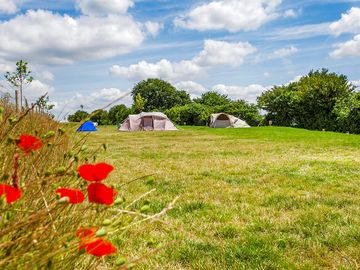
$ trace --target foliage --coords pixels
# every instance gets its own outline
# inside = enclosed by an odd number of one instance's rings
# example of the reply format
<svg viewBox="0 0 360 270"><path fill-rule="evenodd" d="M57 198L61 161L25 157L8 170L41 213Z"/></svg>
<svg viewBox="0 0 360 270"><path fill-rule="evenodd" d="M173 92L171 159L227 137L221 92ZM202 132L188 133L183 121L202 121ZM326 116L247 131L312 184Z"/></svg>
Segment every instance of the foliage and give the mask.
<svg viewBox="0 0 360 270"><path fill-rule="evenodd" d="M108 112L105 110L100 109L93 111L90 115L90 120L99 124L100 125L105 125L109 124L108 116Z"/></svg>
<svg viewBox="0 0 360 270"><path fill-rule="evenodd" d="M226 95L225 94L221 94L215 91L210 91L203 93L200 98L196 98L195 97L194 102L209 106L221 106L228 105L230 102L231 104L231 99Z"/></svg>
<svg viewBox="0 0 360 270"><path fill-rule="evenodd" d="M212 108L208 106L197 103L192 103L182 106L174 106L174 107L170 109L165 111L165 113L171 120L180 125L193 125L198 126L207 125L210 118L210 116L212 112Z"/></svg>
<svg viewBox="0 0 360 270"><path fill-rule="evenodd" d="M187 104L191 102L189 94L187 92L178 90L169 83L165 81L158 79L148 79L140 82L136 84L132 91L133 100L136 104L136 98L139 93L142 98L146 100L143 110L146 111L164 111L173 107L177 105L179 106Z"/></svg>
<svg viewBox="0 0 360 270"><path fill-rule="evenodd" d="M117 105L111 108L110 109L108 115L108 123L112 125L117 125L123 122L127 117L130 113L130 109L125 106L126 105L121 104L119 105Z"/></svg>
<svg viewBox="0 0 360 270"><path fill-rule="evenodd" d="M135 100L133 105L132 110L134 113L140 113L144 111L145 110L145 106L147 102L147 100L142 97L140 93L137 93L135 97Z"/></svg>
<svg viewBox="0 0 360 270"><path fill-rule="evenodd" d="M332 131L342 131L341 123L339 123L339 105L347 106L349 100L353 94L355 88L348 81L346 76L332 73L325 69L316 71L311 71L308 75L303 77L297 82L279 87L275 87L263 93L258 99L258 103L261 108L267 111L266 120L272 120L274 125L285 126L294 126L302 128L320 130L324 129Z"/></svg>
<svg viewBox="0 0 360 270"><path fill-rule="evenodd" d="M200 98L194 99L194 103L189 104L182 106L176 106L165 112L170 119L176 123L182 125L193 125L200 126L209 124L211 114L221 112L230 114L246 121L250 125L257 125L262 119L259 113L256 105L245 102L247 101L239 100L232 101L225 95L220 94L214 91L203 93Z"/></svg>
<svg viewBox="0 0 360 270"><path fill-rule="evenodd" d="M89 113L85 111L81 110L76 111L74 114L68 116L68 121L71 122L80 122L88 118L89 117Z"/></svg>

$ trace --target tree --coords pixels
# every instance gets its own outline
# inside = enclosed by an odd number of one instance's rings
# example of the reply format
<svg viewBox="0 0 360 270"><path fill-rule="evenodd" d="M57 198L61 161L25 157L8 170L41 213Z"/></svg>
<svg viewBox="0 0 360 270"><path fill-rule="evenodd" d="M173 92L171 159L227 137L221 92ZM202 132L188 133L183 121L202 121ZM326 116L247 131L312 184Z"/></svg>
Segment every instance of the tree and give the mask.
<svg viewBox="0 0 360 270"><path fill-rule="evenodd" d="M345 75L339 75L335 73L330 73L325 69L316 71L312 71L307 75L303 77L297 82L279 87L275 87L263 93L258 99L258 105L263 109L267 111L266 120L272 120L275 125L288 126L294 126L302 128L322 130L338 131L342 130L342 125L339 121L339 113L341 110L338 106L348 106L350 99L354 92L355 87L349 83Z"/></svg>
<svg viewBox="0 0 360 270"><path fill-rule="evenodd" d="M81 110L76 111L74 114L68 116L68 121L71 122L80 122L84 120L89 117L89 113L86 113L88 112Z"/></svg>
<svg viewBox="0 0 360 270"><path fill-rule="evenodd" d="M18 110L19 106L22 110L23 106L23 92L24 88L30 84L33 80L33 77L29 74L31 74L31 72L28 67L28 63L22 60L21 60L16 63L16 70L13 72L6 72L5 77L8 82L11 86L15 88L15 96L17 97L17 93L16 91L19 91L20 95L20 104L18 100L16 102L16 107Z"/></svg>
<svg viewBox="0 0 360 270"><path fill-rule="evenodd" d="M90 115L90 120L99 124L100 125L105 125L109 124L108 116L108 112L105 110L100 109L93 111Z"/></svg>
<svg viewBox="0 0 360 270"><path fill-rule="evenodd" d="M144 111L145 106L147 102L147 100L143 98L142 97L140 93L137 93L135 97L135 101L133 105L133 107L132 109L134 113L142 113L140 112Z"/></svg>
<svg viewBox="0 0 360 270"><path fill-rule="evenodd" d="M224 94L221 94L215 91L210 91L203 93L200 98L198 98L194 99L194 102L209 106L219 106L229 104L231 101L229 97L228 99L228 96Z"/></svg>
<svg viewBox="0 0 360 270"><path fill-rule="evenodd" d="M142 98L146 100L146 102L143 109L146 111L164 111L173 107L176 105L184 105L192 102L188 93L184 91L179 91L169 83L165 81L158 79L148 79L142 81L135 85L132 91L133 100L136 102L136 98L139 93Z"/></svg>
<svg viewBox="0 0 360 270"><path fill-rule="evenodd" d="M130 113L130 109L125 106L126 105L121 104L119 105L117 105L111 108L110 109L108 115L109 124L113 125L117 125L123 122Z"/></svg>

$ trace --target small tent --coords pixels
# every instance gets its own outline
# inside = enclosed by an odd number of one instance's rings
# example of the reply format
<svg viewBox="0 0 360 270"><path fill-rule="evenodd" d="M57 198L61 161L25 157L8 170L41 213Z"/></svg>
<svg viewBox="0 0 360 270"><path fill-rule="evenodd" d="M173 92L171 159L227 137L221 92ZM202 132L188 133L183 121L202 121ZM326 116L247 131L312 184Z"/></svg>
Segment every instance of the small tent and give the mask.
<svg viewBox="0 0 360 270"><path fill-rule="evenodd" d="M77 132L92 132L97 131L97 129L92 121L87 121L83 123L77 130Z"/></svg>
<svg viewBox="0 0 360 270"><path fill-rule="evenodd" d="M177 130L177 129L168 117L164 114L160 112L145 112L135 115L129 115L120 126L119 131L160 131Z"/></svg>
<svg viewBox="0 0 360 270"><path fill-rule="evenodd" d="M211 117L210 127L213 128L250 128L250 126L244 121L231 115L224 113L219 113L215 114L212 114Z"/></svg>

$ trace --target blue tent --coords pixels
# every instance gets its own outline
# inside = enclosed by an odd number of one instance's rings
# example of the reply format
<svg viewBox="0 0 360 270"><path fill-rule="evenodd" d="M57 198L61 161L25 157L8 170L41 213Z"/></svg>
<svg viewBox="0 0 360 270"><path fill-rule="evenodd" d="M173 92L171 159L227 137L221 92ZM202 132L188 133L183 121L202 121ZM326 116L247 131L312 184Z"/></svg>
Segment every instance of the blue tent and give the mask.
<svg viewBox="0 0 360 270"><path fill-rule="evenodd" d="M89 121L85 122L77 129L77 132L90 132L97 131L97 130L93 122Z"/></svg>

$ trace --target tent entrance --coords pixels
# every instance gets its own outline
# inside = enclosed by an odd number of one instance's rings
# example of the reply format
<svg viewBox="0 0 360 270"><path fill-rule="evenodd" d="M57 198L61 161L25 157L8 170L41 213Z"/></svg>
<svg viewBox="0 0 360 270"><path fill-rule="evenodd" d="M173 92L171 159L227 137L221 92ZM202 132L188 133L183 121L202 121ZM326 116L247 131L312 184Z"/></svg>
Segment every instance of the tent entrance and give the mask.
<svg viewBox="0 0 360 270"><path fill-rule="evenodd" d="M142 124L143 130L147 131L151 131L155 129L154 128L153 117L151 116L144 116L142 119Z"/></svg>
<svg viewBox="0 0 360 270"><path fill-rule="evenodd" d="M216 128L224 128L231 127L231 124L230 119L226 114L223 114L219 115L215 121L214 126Z"/></svg>

